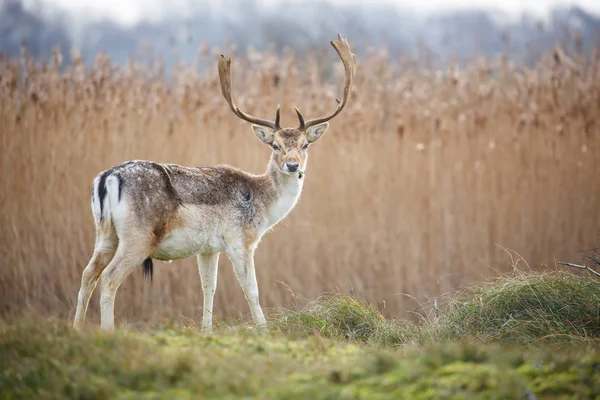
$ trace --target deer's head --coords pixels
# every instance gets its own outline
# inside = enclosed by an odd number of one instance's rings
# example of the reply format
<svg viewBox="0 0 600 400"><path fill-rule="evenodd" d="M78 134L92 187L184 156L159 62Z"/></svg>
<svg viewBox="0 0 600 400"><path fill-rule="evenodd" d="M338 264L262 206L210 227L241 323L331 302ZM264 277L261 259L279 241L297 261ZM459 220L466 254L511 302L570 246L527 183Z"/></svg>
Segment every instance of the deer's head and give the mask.
<svg viewBox="0 0 600 400"><path fill-rule="evenodd" d="M341 112L347 101L352 84L356 60L356 56L351 51L347 41L338 34L338 39L330 42L337 52L343 63L345 71L345 83L342 100L336 99L338 106L334 111L327 115L306 121L299 110L295 108L299 121L299 126L295 128L280 128L280 110L278 106L274 121L258 118L245 113L233 102L231 92L231 60L221 56L218 67L222 93L234 114L240 118L253 124L252 129L256 137L263 143L271 147L273 152L272 159L281 172L288 174L302 173L305 169L308 153L308 147L320 139L327 130L329 125L328 121Z"/></svg>

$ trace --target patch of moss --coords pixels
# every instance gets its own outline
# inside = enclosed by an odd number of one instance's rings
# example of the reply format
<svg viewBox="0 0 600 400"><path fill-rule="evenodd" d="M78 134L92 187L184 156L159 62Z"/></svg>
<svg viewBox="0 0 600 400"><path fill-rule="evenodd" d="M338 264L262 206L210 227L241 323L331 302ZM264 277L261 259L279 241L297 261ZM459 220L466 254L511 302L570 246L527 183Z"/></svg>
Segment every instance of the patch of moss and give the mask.
<svg viewBox="0 0 600 400"><path fill-rule="evenodd" d="M509 349L503 346L467 343L446 343L438 345L429 345L397 352L392 357L388 353L382 358L393 357L384 362L385 368L381 369L382 355L370 359L359 368L332 372L327 382L307 382L284 391L273 391L268 394L280 398L333 398L372 399L407 398L418 400L449 399L526 399L533 398L556 399L570 398L575 399L596 399L600 394L600 370L593 367L600 359L599 349L595 347L575 349L565 353L549 347L525 352L517 348ZM548 360L564 360L549 368L540 367L540 354ZM577 360L587 353L587 361L582 364ZM472 358L473 353L479 353L479 358ZM586 372L575 373L582 367Z"/></svg>

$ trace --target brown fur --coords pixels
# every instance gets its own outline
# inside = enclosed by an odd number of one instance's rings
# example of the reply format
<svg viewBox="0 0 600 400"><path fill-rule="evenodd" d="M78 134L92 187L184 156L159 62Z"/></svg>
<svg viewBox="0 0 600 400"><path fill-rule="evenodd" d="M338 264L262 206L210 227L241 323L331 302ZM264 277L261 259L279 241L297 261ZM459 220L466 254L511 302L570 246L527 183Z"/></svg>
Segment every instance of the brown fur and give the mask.
<svg viewBox="0 0 600 400"><path fill-rule="evenodd" d="M306 144L308 144L307 135L301 130L294 128L285 128L275 134L273 142L279 147L280 151L274 153L273 155L275 163L282 169L284 164L288 162L296 162L300 164L300 169L304 170L306 164L307 154L307 150L301 148Z"/></svg>
<svg viewBox="0 0 600 400"><path fill-rule="evenodd" d="M255 219L263 214L276 193L267 175L253 175L227 165L195 168L171 164L163 164L147 161L130 161L114 167L111 173L117 174L123 182L121 196L126 199L139 223L150 228L157 243L168 233L183 223L178 217L177 210L188 205L215 205L220 207L237 209L243 224L251 226Z"/></svg>

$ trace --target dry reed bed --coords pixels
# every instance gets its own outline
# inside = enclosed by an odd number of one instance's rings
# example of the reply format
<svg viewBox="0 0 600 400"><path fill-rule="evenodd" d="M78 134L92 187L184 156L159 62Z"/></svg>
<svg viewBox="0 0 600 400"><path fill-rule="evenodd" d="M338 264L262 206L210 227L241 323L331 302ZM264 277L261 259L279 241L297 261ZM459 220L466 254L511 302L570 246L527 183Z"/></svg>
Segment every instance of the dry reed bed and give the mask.
<svg viewBox="0 0 600 400"><path fill-rule="evenodd" d="M454 66L442 71L414 68L409 60L391 61L383 54L375 52L359 62L353 94L344 112L333 121L329 132L310 152L305 191L296 209L261 242L256 261L262 304L267 307L290 306L337 287L373 302L385 301L387 314L399 314L418 309L416 301L423 301L464 282L476 280L493 273L491 267L506 271L511 261L498 245L517 251L533 266L559 259L577 261L577 251L595 245L600 224L599 156L600 68L597 56L582 57L570 62L562 53L550 54L532 70L513 66L508 60L481 61L463 69ZM85 67L75 51L61 73L59 55L42 67L23 54L20 60L0 60L0 145L2 149L0 188L0 315L31 312L68 317L73 312L81 273L91 254L95 238L90 203L91 182L99 171L129 159L147 159L197 166L226 162L257 173L264 169L270 152L252 136L249 127L232 115L218 89L215 53L206 49L200 61L212 66L204 77L192 66L179 66L167 80L161 78L161 63L143 67L133 63L120 69L101 53L92 67ZM316 55L300 56L253 53L233 58L234 95L248 112L272 118L277 103L282 105L284 126L296 123L291 106L296 105L309 117L330 110L341 88L343 70L340 62L328 64ZM194 258L169 264L158 262L153 285L135 272L119 290L116 314L121 323L198 316L203 298ZM222 257L215 309L219 316L247 314L247 307L226 257ZM92 320L98 321L97 292L90 303Z"/></svg>

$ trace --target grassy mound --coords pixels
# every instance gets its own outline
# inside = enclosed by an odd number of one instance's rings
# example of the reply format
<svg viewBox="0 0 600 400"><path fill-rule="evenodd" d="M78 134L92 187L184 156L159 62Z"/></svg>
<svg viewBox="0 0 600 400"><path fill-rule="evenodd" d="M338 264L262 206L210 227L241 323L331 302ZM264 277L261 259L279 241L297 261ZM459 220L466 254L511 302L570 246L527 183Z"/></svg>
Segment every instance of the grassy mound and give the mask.
<svg viewBox="0 0 600 400"><path fill-rule="evenodd" d="M499 277L488 282L471 285L450 302L434 330L438 340L475 337L480 340L525 343L540 341L577 341L600 338L600 281L564 272L536 273L515 273L511 275Z"/></svg>
<svg viewBox="0 0 600 400"><path fill-rule="evenodd" d="M411 341L417 334L418 329L416 325L409 323L395 323L386 319L378 310L368 303L344 294L336 293L321 296L301 311L287 311L274 314L271 323L271 328L289 335L297 335L304 336L316 334L327 338L390 345Z"/></svg>

